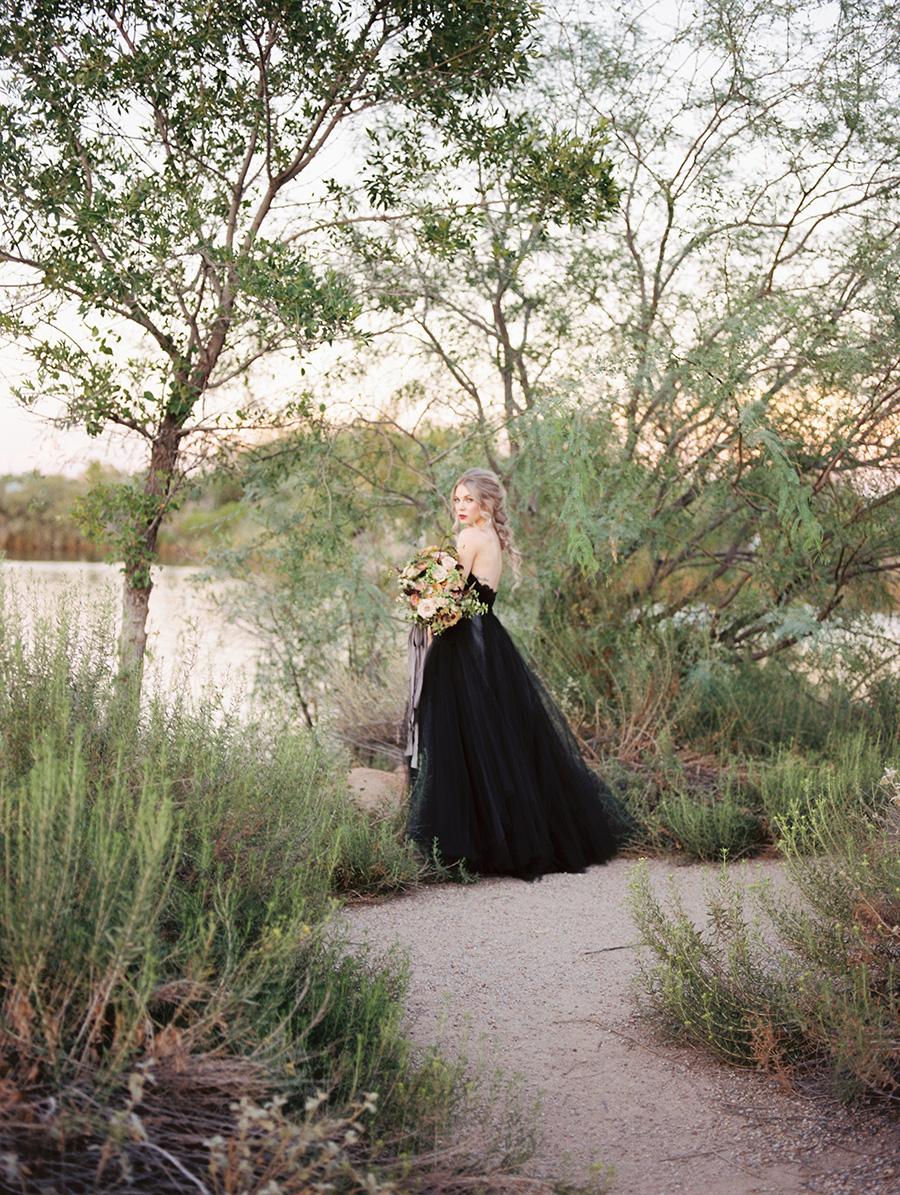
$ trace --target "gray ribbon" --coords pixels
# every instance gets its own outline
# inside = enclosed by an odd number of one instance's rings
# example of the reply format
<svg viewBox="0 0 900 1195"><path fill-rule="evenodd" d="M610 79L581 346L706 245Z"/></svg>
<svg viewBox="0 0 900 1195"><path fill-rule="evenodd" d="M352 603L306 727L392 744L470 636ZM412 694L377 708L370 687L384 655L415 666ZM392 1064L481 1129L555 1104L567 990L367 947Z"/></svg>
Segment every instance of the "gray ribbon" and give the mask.
<svg viewBox="0 0 900 1195"><path fill-rule="evenodd" d="M409 767L415 769L418 765L419 727L418 716L418 709L421 693L425 659L429 645L430 636L426 627L420 623L415 623L410 628L408 640L408 656L409 690L405 720L406 726L406 743L404 755L409 757Z"/></svg>

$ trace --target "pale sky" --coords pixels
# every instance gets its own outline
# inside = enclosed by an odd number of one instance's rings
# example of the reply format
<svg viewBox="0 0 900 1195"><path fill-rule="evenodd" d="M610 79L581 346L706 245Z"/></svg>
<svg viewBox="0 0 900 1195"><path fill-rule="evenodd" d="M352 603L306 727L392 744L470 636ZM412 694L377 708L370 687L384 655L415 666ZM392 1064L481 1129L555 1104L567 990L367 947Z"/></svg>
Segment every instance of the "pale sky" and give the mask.
<svg viewBox="0 0 900 1195"><path fill-rule="evenodd" d="M138 437L112 431L92 439L79 429L58 430L38 415L22 408L12 395L12 388L27 376L30 364L14 346L0 343L0 473L19 473L35 469L45 473L80 474L90 461L99 461L130 469L143 468L146 463L146 446ZM376 390L386 394L404 380L404 363L398 358L394 366L383 361L374 376L365 382L370 395ZM652 9L654 19L661 26L676 26L678 10L685 6L678 0L652 0L648 6L634 4L635 11ZM328 154L320 173L347 177L353 163L353 154L339 151ZM287 374L279 375L277 368L270 371L260 393L288 392L291 380ZM580 17L595 14L594 0L561 0L558 10L575 10ZM317 372L327 370L327 358L314 356L307 364L306 384L315 384ZM340 157L343 170L335 163ZM358 387L353 387L353 397L358 393Z"/></svg>
<svg viewBox="0 0 900 1195"><path fill-rule="evenodd" d="M38 470L42 473L80 474L89 461L97 460L123 467L138 466L140 459L128 460L132 455L118 438L106 436L93 440L80 430L57 431L35 414L22 408L9 391L28 366L12 350L0 352L0 474Z"/></svg>

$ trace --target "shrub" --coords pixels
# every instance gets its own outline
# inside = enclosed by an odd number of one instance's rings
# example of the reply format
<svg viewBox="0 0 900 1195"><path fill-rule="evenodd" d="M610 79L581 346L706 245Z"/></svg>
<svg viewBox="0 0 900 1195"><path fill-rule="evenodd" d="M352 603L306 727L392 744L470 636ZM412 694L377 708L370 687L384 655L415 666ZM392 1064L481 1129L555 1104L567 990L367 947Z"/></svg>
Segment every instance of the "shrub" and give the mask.
<svg viewBox="0 0 900 1195"><path fill-rule="evenodd" d="M321 725L330 736L347 747L353 754L355 761L363 766L392 768L403 762L403 744L400 740L401 730L405 730L404 714L408 683L405 651L401 654L397 652L381 677L375 678L354 674L345 666L335 666L329 678L327 697L323 703Z"/></svg>
<svg viewBox="0 0 900 1195"><path fill-rule="evenodd" d="M100 618L82 618L70 597L51 617L23 619L12 600L3 605L0 641L0 859L0 1075L0 1151L8 1180L36 1193L80 1183L95 1189L181 1191L198 1176L210 1176L215 1190L259 1191L284 1178L286 1192L339 1178L344 1190L380 1190L398 1172L409 1190L424 1189L463 1095L464 1060L450 1063L436 1050L414 1051L401 1026L408 973L397 953L350 949L346 930L331 918L342 882L378 891L414 881L417 865L346 798L346 756L306 731L244 723L209 708L117 691L109 648L112 628ZM503 1161L461 1151L445 1163L448 1191L463 1166L468 1177ZM365 877L366 860L382 860L378 874Z"/></svg>
<svg viewBox="0 0 900 1195"><path fill-rule="evenodd" d="M805 813L817 799L826 798L846 807L866 805L895 749L889 739L859 728L854 734L833 733L820 753L782 747L770 758L756 758L724 753L716 755L675 748L668 731L664 731L642 759L625 763L614 758L603 760L599 771L615 789L637 824L636 843L649 850L677 851L697 860L721 859L723 851L732 858L746 855L765 843L777 845L780 835L778 824L794 809Z"/></svg>
<svg viewBox="0 0 900 1195"><path fill-rule="evenodd" d="M778 837L778 824L790 818L792 810L806 817L823 797L834 806L865 804L876 789L885 765L885 749L881 742L873 739L864 731L849 735L834 735L828 740L821 758L800 755L795 750L781 749L769 763L754 769L753 784L757 788L762 811L772 837Z"/></svg>
<svg viewBox="0 0 900 1195"><path fill-rule="evenodd" d="M658 743L667 737L681 745L709 753L765 756L782 748L826 752L829 742L865 731L873 738L896 739L896 681L892 677L864 687L853 683L867 675L862 669L845 677L823 667L817 675L801 654L788 654L759 662L732 656L710 638L707 627L688 618L651 623L588 626L570 625L567 604L532 633L538 667L565 704L583 739L595 750L631 763L655 751Z"/></svg>
<svg viewBox="0 0 900 1195"><path fill-rule="evenodd" d="M674 732L680 741L700 742L740 753L766 754L781 747L793 745L808 751L825 749L830 736L851 734L868 720L868 709L862 701L854 701L839 684L817 684L803 673L796 660L769 659L761 663L741 660L727 662L705 655L700 643L685 675L681 705L674 720Z"/></svg>
<svg viewBox="0 0 900 1195"><path fill-rule="evenodd" d="M674 887L668 912L652 892L646 864L642 861L634 866L628 882L628 905L652 958L642 962L639 974L648 1006L671 1032L707 1048L731 1063L747 1065L757 1062L784 1065L800 1057L799 1029L759 926L746 919L742 896L723 868L715 888L708 891L708 928L698 928L683 908Z"/></svg>
<svg viewBox="0 0 900 1195"><path fill-rule="evenodd" d="M900 1099L900 790L894 770L887 770L881 784L865 798L850 804L837 788L793 803L776 823L794 892L786 894L766 884L758 890L758 913L752 921L744 912L746 897L724 873L708 900L708 926L699 928L686 916L676 896L668 912L652 892L646 867L638 864L629 881L629 907L650 952L641 976L648 1007L672 1030L732 1061L787 1072L828 1069L837 1092L846 1099L870 1093Z"/></svg>
<svg viewBox="0 0 900 1195"><path fill-rule="evenodd" d="M747 806L739 789L727 779L722 791L708 795L679 790L668 793L659 801L649 821L662 845L672 847L697 860L714 860L724 857L737 858L752 851L764 837L759 819Z"/></svg>

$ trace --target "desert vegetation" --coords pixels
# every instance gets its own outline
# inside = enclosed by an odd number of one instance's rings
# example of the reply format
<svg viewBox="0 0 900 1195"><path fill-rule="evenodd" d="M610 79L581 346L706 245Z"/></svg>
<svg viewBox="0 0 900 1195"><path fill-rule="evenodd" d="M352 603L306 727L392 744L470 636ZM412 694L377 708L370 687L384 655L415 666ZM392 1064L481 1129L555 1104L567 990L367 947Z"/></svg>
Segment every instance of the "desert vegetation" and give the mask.
<svg viewBox="0 0 900 1195"><path fill-rule="evenodd" d="M887 768L877 781L861 784L844 761L827 774L808 773L799 791L784 791L782 809L774 815L778 848L793 884L787 893L767 885L751 895L741 890L724 869L709 893L707 925L699 928L684 912L675 893L668 905L652 893L642 864L631 874L630 889L631 910L650 951L643 973L643 997L649 1009L677 1036L697 1044L733 1064L758 1066L785 1080L829 1078L828 1088L843 1099L878 1098L895 1105L900 1097L900 846L900 791L897 768Z"/></svg>
<svg viewBox="0 0 900 1195"><path fill-rule="evenodd" d="M636 828L628 852L720 864L761 853L783 861L787 883L753 897L723 873L700 928L633 872L631 910L647 946L644 1001L658 1022L719 1057L794 1079L821 1075L845 1099L897 1100L900 494L898 28L891 6L726 0L673 14L624 3L588 20L582 9L521 3L223 4L147 4L13 5L0 19L0 256L5 272L0 329L26 361L15 397L63 426L140 445L147 466L134 474L91 466L81 480L12 475L0 481L0 535L10 555L107 557L123 569L123 615L80 610L73 595L49 615L25 609L7 585L0 614L0 967L0 1164L12 1189L51 1192L65 1171L123 1189L238 1191L515 1189L529 1138L495 1099L483 1139L454 1144L454 1127L474 1099L463 1060L415 1050L403 1034L404 962L351 949L330 915L346 900L379 899L454 876L424 867L404 837L402 808L373 819L348 800L347 773L356 764L393 771L402 760L406 628L394 615L395 569L418 546L450 534L449 488L465 467L486 463L503 479L525 568L519 585L504 577L497 611L565 710L588 760L627 804ZM178 559L230 583L225 613L259 642L258 716L140 687L155 566Z"/></svg>
<svg viewBox="0 0 900 1195"><path fill-rule="evenodd" d="M80 610L74 593L45 613L24 618L15 594L4 589L0 640L0 840L3 866L0 905L2 1108L0 1119L5 1189L42 1193L86 1182L119 1191L185 1191L185 1183L210 1191L308 1191L320 1183L345 1191L469 1190L480 1182L494 1190L516 1189L516 1166L528 1155L531 1126L489 1074L480 1081L461 1059L414 1049L401 1028L406 971L402 956L351 949L331 913L346 896L391 892L422 879L422 869L397 833L347 802L345 754L303 730L240 722L170 696L143 703L117 683L110 611ZM485 1131L476 1141L453 1138L455 1118L484 1099Z"/></svg>

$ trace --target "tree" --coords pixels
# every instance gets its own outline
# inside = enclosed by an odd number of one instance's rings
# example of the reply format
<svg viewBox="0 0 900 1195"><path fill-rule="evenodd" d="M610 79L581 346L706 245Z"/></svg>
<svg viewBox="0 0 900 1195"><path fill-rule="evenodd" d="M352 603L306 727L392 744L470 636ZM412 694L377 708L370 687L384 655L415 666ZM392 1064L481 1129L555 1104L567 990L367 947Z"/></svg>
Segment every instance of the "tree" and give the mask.
<svg viewBox="0 0 900 1195"><path fill-rule="evenodd" d="M725 0L679 16L674 30L626 3L580 25L576 14L545 33L545 56L526 97L546 122L587 127L608 117L609 150L622 199L609 219L557 238L530 238L527 214L511 205L465 253L417 261L407 276L421 297L412 322L444 369L444 390L484 433L484 456L506 474L529 549L545 584L540 627L573 620L588 647L627 625L666 622L689 606L706 606L715 641L731 656L764 658L817 631L853 593L885 601L879 581L898 570L900 359L897 354L900 162L896 16L885 6L842 5L835 24L823 23L820 4ZM493 299L503 294L505 328L517 327L506 351ZM497 426L510 427L512 456L502 453Z"/></svg>
<svg viewBox="0 0 900 1195"><path fill-rule="evenodd" d="M598 241L592 261L600 367L613 380L605 409L621 439L620 468L609 471L580 527L587 568L618 575L622 609L640 603L644 620L666 619L701 601L711 609L713 637L731 650L757 659L788 648L826 621L848 595L898 568L900 361L896 350L900 157L896 17L889 9L845 3L828 25L816 3L775 5L751 0L724 0L661 32L621 12L608 30L583 28L559 47L572 66L570 95L589 110L607 112L624 191L616 240Z"/></svg>
<svg viewBox="0 0 900 1195"><path fill-rule="evenodd" d="M330 692L336 672L343 670L356 682L381 680L391 605L379 587L386 524L382 485L389 480L384 453L373 452L363 433L336 428L323 416L261 448L247 448L237 465L243 484L241 509L252 531L243 544L219 549L214 558L215 571L244 582L229 600L229 618L248 627L262 647L257 684L270 695L273 689L288 697L293 710L311 727L319 721L323 696Z"/></svg>
<svg viewBox="0 0 900 1195"><path fill-rule="evenodd" d="M606 117L593 110L586 121L576 106L546 104L540 78L552 65L538 57L531 83L500 97L507 117L502 132L486 139L476 154L467 153L472 201L456 218L455 227L439 225L435 235L426 223L376 230L348 226L344 235L363 270L364 286L376 306L394 318L393 335L380 347L383 354L411 353L425 369L419 378L426 389L439 391L442 405L464 423L474 418L483 454L493 470L509 481L518 449L516 422L538 404L563 357L567 372L572 368L592 296L576 272L585 241L616 214L620 191L610 157ZM502 427L508 438L509 456L499 450L497 432Z"/></svg>
<svg viewBox="0 0 900 1195"><path fill-rule="evenodd" d="M64 418L98 436L115 424L145 439L150 461L141 482L96 491L85 515L96 524L115 524L124 571L121 661L123 672L140 674L158 530L179 498L188 442L229 424L211 405L267 354L285 351L295 359L353 327L360 303L345 279L328 264L322 236L336 220L395 219L404 213L392 205L397 184L408 185L427 156L420 136L387 155L376 146L363 158L355 191L368 206L347 218L345 181L307 182L345 128L368 125L379 111L390 111L399 129L430 127L434 145L446 136L475 143L492 131L484 100L498 87L515 83L526 70L535 11L529 0L371 0L354 6L342 0L227 0L212 7L179 0L12 0L0 18L3 103L0 130L0 256L14 272L2 325L30 352L36 371L20 395L28 402L53 396L64 403ZM309 408L298 402L291 413L301 418Z"/></svg>

